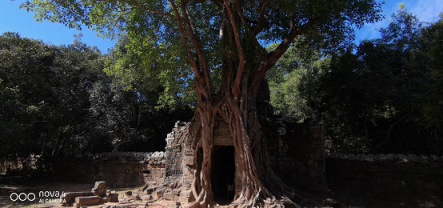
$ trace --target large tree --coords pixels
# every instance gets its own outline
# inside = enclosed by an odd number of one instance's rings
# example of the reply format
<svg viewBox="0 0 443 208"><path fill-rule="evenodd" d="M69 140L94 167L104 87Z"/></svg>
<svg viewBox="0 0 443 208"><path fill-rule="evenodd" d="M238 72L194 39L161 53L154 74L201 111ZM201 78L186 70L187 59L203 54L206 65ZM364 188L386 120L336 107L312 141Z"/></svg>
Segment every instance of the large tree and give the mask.
<svg viewBox="0 0 443 208"><path fill-rule="evenodd" d="M236 173L235 186L241 190L235 197L234 205L253 206L263 202L275 195L282 196L289 192L269 167L267 161L265 139L261 131L256 112L256 100L260 85L266 73L286 51L297 36L306 36L307 43L322 40L324 50L331 50L347 46L346 39L352 37L354 24L359 28L366 22L373 22L380 18L379 13L380 5L373 0L258 0L158 0L154 1L140 0L34 0L23 3L22 7L35 12L37 20L46 19L78 28L83 24L100 32L103 36L114 37L121 33L127 33L132 45L128 48L146 55L145 70L155 74L167 73L184 75L190 69L192 73L183 77L175 77L175 81L179 82L184 79L193 79L198 102L191 125L190 131L194 139L193 148L195 153L196 173L192 189L197 198L193 206L207 207L208 204L214 204L210 177L214 121L216 116L220 116L228 123L235 150L235 161ZM278 45L273 51L267 51L263 45L278 41ZM165 83L169 80L158 79L159 83Z"/></svg>

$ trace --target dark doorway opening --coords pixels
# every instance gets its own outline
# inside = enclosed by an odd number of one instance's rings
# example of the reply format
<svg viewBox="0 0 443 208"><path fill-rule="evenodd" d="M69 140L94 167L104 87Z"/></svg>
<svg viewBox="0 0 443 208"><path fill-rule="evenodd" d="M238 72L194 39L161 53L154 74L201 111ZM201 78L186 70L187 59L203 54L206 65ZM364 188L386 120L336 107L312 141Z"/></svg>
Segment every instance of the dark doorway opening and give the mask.
<svg viewBox="0 0 443 208"><path fill-rule="evenodd" d="M235 163L234 146L214 146L212 155L211 178L212 188L214 195L214 201L221 205L228 205L233 201L234 197L234 183L235 167ZM228 187L230 184L232 187L232 191L228 191Z"/></svg>

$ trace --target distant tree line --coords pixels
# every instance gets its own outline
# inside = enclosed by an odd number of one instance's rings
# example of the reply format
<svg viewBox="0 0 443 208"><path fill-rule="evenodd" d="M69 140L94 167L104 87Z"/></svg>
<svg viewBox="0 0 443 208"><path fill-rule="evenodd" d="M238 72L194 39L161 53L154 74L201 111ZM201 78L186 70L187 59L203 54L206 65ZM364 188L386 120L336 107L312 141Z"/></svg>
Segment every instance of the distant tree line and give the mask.
<svg viewBox="0 0 443 208"><path fill-rule="evenodd" d="M276 112L296 117L300 120L308 118L316 111L324 118L326 134L330 151L334 152L357 153L390 153L443 154L443 15L435 23L422 23L402 6L394 15L388 27L380 29L381 38L363 41L355 48L350 48L346 51L338 51L334 54L323 54L322 51L290 49L276 66L284 69L284 79L277 79L270 74L271 100Z"/></svg>
<svg viewBox="0 0 443 208"><path fill-rule="evenodd" d="M64 160L78 156L85 156L101 152L118 151L155 151L164 149L166 134L170 132L176 120L189 120L193 115L189 106L176 102L175 108L162 107L159 103L158 96L163 90L159 88L155 91L143 88L144 83L139 80L135 79L123 83L120 78L111 74L107 74L103 71L115 63L115 50L103 56L97 48L88 46L80 41L81 36L77 36L73 44L56 46L37 40L20 37L17 33L7 32L0 36L0 159L19 159L26 165L29 155L39 155L38 168L44 171L50 171Z"/></svg>

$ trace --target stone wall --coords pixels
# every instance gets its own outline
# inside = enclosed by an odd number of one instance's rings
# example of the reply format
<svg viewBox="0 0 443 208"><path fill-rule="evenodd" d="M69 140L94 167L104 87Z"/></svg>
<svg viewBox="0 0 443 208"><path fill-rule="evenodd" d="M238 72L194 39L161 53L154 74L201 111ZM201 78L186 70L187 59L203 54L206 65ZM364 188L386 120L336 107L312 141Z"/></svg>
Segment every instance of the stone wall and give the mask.
<svg viewBox="0 0 443 208"><path fill-rule="evenodd" d="M267 133L268 141L268 147L271 163L273 168L284 181L290 183L295 186L305 185L312 186L318 186L318 188L323 188L327 186L325 163L326 156L325 151L325 143L323 126L323 122L310 122L300 123L294 122L287 118L284 117L280 118L274 118L271 125L274 129L269 130L275 134Z"/></svg>
<svg viewBox="0 0 443 208"><path fill-rule="evenodd" d="M412 204L416 203L417 199L422 199L423 203L427 202L435 205L442 202L443 196L442 188L443 186L443 157L433 155L429 156L405 155L401 154L355 155L351 154L347 155L343 154L329 156L326 161L326 167L328 186L333 190L340 192L345 192L351 195L360 197L364 196L376 199L385 199L385 201L399 201L398 203ZM408 201L412 199L416 201Z"/></svg>
<svg viewBox="0 0 443 208"><path fill-rule="evenodd" d="M78 181L88 183L92 183L96 181L106 181L109 187L117 188L118 187L129 187L142 186L146 184L152 185L163 182L165 170L165 156L164 152L145 153L137 152L111 152L109 153L103 153L90 158L77 159L71 162L70 176Z"/></svg>

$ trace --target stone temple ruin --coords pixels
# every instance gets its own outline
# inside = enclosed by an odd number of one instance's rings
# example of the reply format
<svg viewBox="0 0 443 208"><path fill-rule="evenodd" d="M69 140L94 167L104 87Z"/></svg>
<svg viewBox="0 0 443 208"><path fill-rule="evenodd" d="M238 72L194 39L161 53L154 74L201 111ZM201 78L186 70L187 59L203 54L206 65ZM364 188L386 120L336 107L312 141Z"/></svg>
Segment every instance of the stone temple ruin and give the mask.
<svg viewBox="0 0 443 208"><path fill-rule="evenodd" d="M312 187L326 187L325 161L326 157L323 124L322 120L311 120L300 124L286 117L273 115L273 110L269 102L269 89L265 80L257 100L257 111L263 131L268 139L268 150L270 162L276 172L284 181L294 185L308 185ZM181 204L196 201L190 188L193 181L193 174L190 167L194 166L194 154L191 148L193 140L188 133L189 123L177 121L172 132L167 135L165 152L152 154L151 158L164 153L164 162L149 159L145 170L149 178L157 178L157 180L147 180L146 198L155 200L160 198ZM241 191L240 187L236 187L233 193L228 193L228 184L234 184L235 165L234 160L234 150L233 143L227 123L217 114L215 121L213 145L211 181L215 203L226 204L232 202L235 194ZM162 180L158 180L158 175L163 175Z"/></svg>
<svg viewBox="0 0 443 208"><path fill-rule="evenodd" d="M317 123L300 124L289 122L281 117L270 120L279 129L272 135L275 141L271 141L272 145L269 146L270 161L275 171L284 179L288 179L295 184L304 184L312 186L326 187L325 162L326 157L325 152L322 125ZM191 186L193 178L193 174L188 166L194 165L194 155L191 149L192 140L189 136L188 131L189 123L180 121L175 124L172 132L167 135L165 152L158 152L151 154L151 158L146 161L145 176L148 188L146 188L147 199L155 200L160 198L181 204L193 202L195 199L191 191ZM234 160L234 149L226 128L223 124L218 126L214 131L213 170L212 168L211 179L214 195L214 200L219 203L228 203L233 200L234 193L228 195L227 184L233 183L235 169ZM164 160L160 161L155 160L156 156L164 153ZM300 152L296 155L288 152L289 148L293 149ZM286 125L293 128L287 130ZM235 189L235 193L241 190ZM164 177L158 178L159 174ZM181 183L181 187L176 185ZM223 122L221 119L217 122Z"/></svg>

